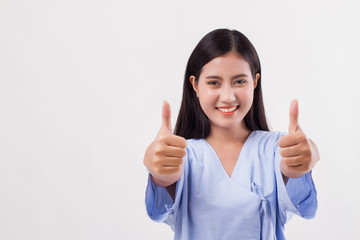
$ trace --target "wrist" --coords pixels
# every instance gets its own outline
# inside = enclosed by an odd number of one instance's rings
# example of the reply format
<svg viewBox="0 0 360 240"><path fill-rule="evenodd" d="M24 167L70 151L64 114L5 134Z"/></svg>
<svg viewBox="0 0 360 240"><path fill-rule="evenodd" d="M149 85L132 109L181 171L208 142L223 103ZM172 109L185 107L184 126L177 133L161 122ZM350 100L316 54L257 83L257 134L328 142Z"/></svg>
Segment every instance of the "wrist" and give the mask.
<svg viewBox="0 0 360 240"><path fill-rule="evenodd" d="M152 181L158 186L161 187L166 187L170 186L176 182L177 182L178 179L162 179L158 177L157 177L150 173Z"/></svg>

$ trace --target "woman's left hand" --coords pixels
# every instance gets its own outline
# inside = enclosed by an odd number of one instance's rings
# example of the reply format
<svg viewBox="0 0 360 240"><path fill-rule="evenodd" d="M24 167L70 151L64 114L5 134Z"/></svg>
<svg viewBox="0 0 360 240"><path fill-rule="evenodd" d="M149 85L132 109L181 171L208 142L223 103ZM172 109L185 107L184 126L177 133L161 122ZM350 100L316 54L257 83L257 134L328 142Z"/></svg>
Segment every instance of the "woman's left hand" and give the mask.
<svg viewBox="0 0 360 240"><path fill-rule="evenodd" d="M281 173L285 176L284 180L286 184L288 179L285 177L292 178L297 178L312 170L315 165L319 160L319 153L317 147L314 142L307 138L305 134L300 127L298 123L298 104L297 100L293 100L290 106L290 114L289 135L283 136L278 140L278 144L280 148L280 154L282 157L280 164Z"/></svg>

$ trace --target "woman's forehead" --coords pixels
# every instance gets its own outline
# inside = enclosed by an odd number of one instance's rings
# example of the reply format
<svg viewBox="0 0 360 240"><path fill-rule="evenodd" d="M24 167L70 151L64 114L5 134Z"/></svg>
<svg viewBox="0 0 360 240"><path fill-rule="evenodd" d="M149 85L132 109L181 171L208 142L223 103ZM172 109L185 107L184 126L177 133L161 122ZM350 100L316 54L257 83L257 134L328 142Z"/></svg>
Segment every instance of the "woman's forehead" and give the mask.
<svg viewBox="0 0 360 240"><path fill-rule="evenodd" d="M201 75L232 75L245 74L250 75L251 71L250 66L246 60L240 55L232 52L229 53L215 58L203 66L201 73Z"/></svg>

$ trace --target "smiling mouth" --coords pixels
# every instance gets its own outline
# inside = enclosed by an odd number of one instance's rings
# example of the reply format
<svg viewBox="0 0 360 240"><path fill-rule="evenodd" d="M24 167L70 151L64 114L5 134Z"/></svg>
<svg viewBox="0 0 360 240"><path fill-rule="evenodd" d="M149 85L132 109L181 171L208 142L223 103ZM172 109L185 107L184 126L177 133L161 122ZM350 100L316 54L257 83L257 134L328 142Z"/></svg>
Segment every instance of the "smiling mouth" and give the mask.
<svg viewBox="0 0 360 240"><path fill-rule="evenodd" d="M239 105L235 106L227 107L216 107L216 109L220 111L222 113L232 113L236 111L238 109Z"/></svg>

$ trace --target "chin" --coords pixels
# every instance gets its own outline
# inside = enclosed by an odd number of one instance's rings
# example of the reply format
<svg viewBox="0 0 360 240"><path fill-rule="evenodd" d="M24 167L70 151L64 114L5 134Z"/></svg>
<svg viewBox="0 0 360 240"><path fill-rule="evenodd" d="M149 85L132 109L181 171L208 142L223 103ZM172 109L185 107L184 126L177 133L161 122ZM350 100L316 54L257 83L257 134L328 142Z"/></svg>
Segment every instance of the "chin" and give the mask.
<svg viewBox="0 0 360 240"><path fill-rule="evenodd" d="M230 129L228 130L241 126L241 122L234 123L214 122L212 120L211 125L218 128Z"/></svg>

